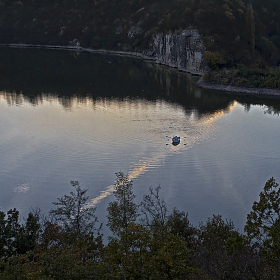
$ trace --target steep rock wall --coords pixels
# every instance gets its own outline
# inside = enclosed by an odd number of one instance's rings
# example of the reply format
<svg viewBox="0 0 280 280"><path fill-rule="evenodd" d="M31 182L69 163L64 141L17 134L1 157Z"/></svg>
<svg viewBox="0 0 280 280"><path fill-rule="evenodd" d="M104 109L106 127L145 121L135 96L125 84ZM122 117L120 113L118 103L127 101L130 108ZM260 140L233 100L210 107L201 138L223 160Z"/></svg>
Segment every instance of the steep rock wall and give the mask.
<svg viewBox="0 0 280 280"><path fill-rule="evenodd" d="M188 72L197 75L203 74L208 68L204 60L205 47L199 33L194 29L187 29L187 30L171 32L167 34L158 33L154 35L149 45L149 49L144 51L127 51L123 50L115 51L117 50L94 49L81 47L79 42L77 39L73 39L67 46L53 45L18 44L0 44L0 46L5 46L27 48L41 48L62 49L82 51L86 51L96 53L114 54L128 56L134 56L149 60L154 60L156 63L165 65L176 68L182 71ZM128 36L132 38L143 31L135 28L130 30ZM131 45L128 49L132 49Z"/></svg>
<svg viewBox="0 0 280 280"><path fill-rule="evenodd" d="M159 33L154 35L152 42L150 44L150 51L149 56L153 56L157 63L164 64L173 67L180 69L178 70L189 72L193 74L201 75L207 69L206 65L204 61L204 57L205 47L199 34L195 29L191 29L189 30L184 30L180 32L176 31L175 33L170 32L166 34Z"/></svg>

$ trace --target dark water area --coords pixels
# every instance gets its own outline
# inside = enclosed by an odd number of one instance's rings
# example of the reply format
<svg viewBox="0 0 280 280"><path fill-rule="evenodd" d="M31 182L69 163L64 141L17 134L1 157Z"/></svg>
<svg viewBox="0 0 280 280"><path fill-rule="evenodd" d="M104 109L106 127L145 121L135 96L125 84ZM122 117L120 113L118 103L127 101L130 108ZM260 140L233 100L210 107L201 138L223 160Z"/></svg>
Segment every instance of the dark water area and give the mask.
<svg viewBox="0 0 280 280"><path fill-rule="evenodd" d="M220 214L225 218L233 220L236 227L242 230L248 213L267 180L272 176L279 180L280 121L279 116L280 98L239 96L198 88L195 83L198 78L176 70L135 58L57 50L0 48L0 186L1 190L0 207L4 212L15 206L24 215L32 208L40 207L45 214L52 206L52 201L71 191L70 180L79 181L82 187L87 188L91 204L96 205L101 220L106 221L106 205L113 199L112 186L115 181L115 173L121 171L129 175L133 182L138 202L151 187L161 186L161 192L170 210L174 207L188 212L192 224L198 224L214 214ZM172 135L179 135L182 141L176 146L171 145Z"/></svg>
<svg viewBox="0 0 280 280"><path fill-rule="evenodd" d="M209 95L205 94L201 95L201 90L194 85L193 81L197 78L181 73L176 70L161 66L135 58L96 54L65 51L33 49L18 49L2 48L0 54L1 63L0 65L1 73L1 90L22 94L29 99L31 103L36 104L42 93L52 95L59 98L71 98L75 96L82 99L87 98L97 99L100 98L116 98L120 99L129 98L143 98L151 101L159 99L178 103L184 106L186 111L196 109L199 114L210 113L228 106L232 99L227 96L216 98L211 94Z"/></svg>

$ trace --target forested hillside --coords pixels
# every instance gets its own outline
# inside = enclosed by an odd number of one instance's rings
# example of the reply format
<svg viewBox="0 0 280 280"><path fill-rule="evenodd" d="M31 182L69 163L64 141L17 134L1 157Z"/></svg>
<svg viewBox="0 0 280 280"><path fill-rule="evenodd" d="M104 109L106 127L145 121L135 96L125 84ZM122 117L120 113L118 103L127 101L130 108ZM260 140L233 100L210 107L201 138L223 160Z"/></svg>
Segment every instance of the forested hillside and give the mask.
<svg viewBox="0 0 280 280"><path fill-rule="evenodd" d="M230 67L240 64L249 65L253 64L259 67L274 66L279 65L280 59L279 49L280 45L279 27L280 23L280 2L276 0L176 0L133 0L127 1L117 0L24 0L20 1L0 0L0 43L23 43L61 45L77 44L95 49L103 49L133 51L139 52L149 48L149 44L153 36L160 32L165 33L176 30L181 30L191 27L197 29L202 36L206 49L206 60L211 68Z"/></svg>

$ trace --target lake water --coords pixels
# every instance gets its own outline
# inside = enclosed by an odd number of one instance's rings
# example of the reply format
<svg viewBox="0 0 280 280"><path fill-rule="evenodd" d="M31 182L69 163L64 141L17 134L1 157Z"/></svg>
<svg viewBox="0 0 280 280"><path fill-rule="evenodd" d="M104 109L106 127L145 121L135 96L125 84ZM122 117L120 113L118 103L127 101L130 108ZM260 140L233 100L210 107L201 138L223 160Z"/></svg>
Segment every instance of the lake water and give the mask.
<svg viewBox="0 0 280 280"><path fill-rule="evenodd" d="M190 221L196 225L214 214L221 214L224 218L231 219L238 229L242 230L248 213L267 180L273 176L280 182L280 136L279 99L234 96L219 92L200 89L195 84L197 78L175 70L133 58L53 50L0 48L0 186L1 190L0 205L2 212L14 207L24 216L32 208L40 207L44 213L51 209L53 201L72 190L70 180L79 181L83 188L87 188L91 204L95 204L101 220L105 220L107 203L114 198L111 194L116 172L122 171L133 180L134 190L139 202L152 186L161 186L161 193L171 211L174 206L189 213ZM177 146L170 145L172 135L181 135L181 143Z"/></svg>

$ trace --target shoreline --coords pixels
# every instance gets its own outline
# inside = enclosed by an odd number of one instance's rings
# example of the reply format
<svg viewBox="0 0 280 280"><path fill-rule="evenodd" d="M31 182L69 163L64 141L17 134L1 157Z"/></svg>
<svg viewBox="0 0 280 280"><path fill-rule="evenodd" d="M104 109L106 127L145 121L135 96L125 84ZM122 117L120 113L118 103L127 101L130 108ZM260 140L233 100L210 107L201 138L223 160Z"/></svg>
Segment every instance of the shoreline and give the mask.
<svg viewBox="0 0 280 280"><path fill-rule="evenodd" d="M280 89L260 88L242 87L227 85L217 84L213 84L209 82L205 81L202 77L195 83L201 88L227 92L229 94L241 95L246 96L276 96L280 97Z"/></svg>
<svg viewBox="0 0 280 280"><path fill-rule="evenodd" d="M79 46L73 46L53 45L44 45L24 44L0 44L0 47L22 48L32 48L45 49L66 50L84 52L96 53L103 54L111 54L123 56L127 56L138 57L147 60L156 60L155 58L147 56L143 54L134 52L114 51L102 49L94 50L95 49L86 48Z"/></svg>
<svg viewBox="0 0 280 280"><path fill-rule="evenodd" d="M23 44L0 44L0 47L23 48L53 49L58 50L64 50L93 53L97 54L114 55L132 57L139 58L144 60L151 61L159 65L167 66L171 68L176 69L180 72L188 73L194 76L198 76L202 76L203 73L193 73L184 69L181 69L173 65L169 65L168 63L164 63L158 62L156 58L151 56L146 55L142 53L133 52L117 51L108 50L102 49L95 50L95 49L86 48L79 46L73 46L51 45L45 45ZM205 89L216 90L221 92L223 91L229 94L241 95L245 96L269 96L280 97L280 89L260 88L243 87L227 85L217 84L213 84L204 80L202 77L196 82L197 87L198 86Z"/></svg>
<svg viewBox="0 0 280 280"><path fill-rule="evenodd" d="M22 48L29 48L46 49L65 50L82 52L86 52L98 54L113 55L132 57L139 58L147 61L151 61L159 65L167 66L171 68L176 69L181 72L188 73L195 76L200 76L204 73L196 72L192 72L187 70L183 68L180 68L174 65L166 63L159 62L156 58L142 53L132 52L120 51L116 51L101 49L96 49L86 48L79 46L74 46L52 45L45 45L23 44L0 44L0 47Z"/></svg>

